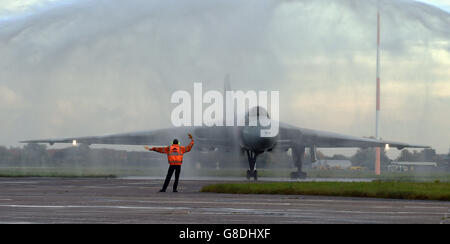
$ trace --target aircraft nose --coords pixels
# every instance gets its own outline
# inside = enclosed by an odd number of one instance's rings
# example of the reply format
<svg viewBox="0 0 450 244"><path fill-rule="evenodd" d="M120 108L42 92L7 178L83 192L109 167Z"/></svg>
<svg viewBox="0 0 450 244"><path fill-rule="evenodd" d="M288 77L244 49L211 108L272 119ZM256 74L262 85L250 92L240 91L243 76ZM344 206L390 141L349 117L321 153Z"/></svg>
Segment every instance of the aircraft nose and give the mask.
<svg viewBox="0 0 450 244"><path fill-rule="evenodd" d="M273 137L261 137L261 128L257 127L245 127L243 131L242 136L243 142L246 147L253 150L264 151L273 147L275 140Z"/></svg>
<svg viewBox="0 0 450 244"><path fill-rule="evenodd" d="M273 138L269 137L260 137L258 141L258 146L262 148L267 149L271 148L273 146L274 142Z"/></svg>

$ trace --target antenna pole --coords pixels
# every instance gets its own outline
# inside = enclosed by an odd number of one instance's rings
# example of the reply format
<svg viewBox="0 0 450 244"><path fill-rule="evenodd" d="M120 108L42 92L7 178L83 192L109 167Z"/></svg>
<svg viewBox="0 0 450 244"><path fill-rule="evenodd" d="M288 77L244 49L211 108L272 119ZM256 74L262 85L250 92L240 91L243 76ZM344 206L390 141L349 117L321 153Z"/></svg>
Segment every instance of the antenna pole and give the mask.
<svg viewBox="0 0 450 244"><path fill-rule="evenodd" d="M380 20L379 5L379 1L377 1L377 50L376 71L376 139L380 139L379 133L379 129L380 107ZM376 147L375 164L375 172L376 176L381 174L380 167L380 147Z"/></svg>

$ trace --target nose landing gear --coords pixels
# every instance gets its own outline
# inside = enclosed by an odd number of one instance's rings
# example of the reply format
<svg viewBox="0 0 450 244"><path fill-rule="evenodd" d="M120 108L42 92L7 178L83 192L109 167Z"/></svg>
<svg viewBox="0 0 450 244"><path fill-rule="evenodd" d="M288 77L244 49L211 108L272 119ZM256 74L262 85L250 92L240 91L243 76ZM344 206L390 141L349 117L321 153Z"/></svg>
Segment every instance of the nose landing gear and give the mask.
<svg viewBox="0 0 450 244"><path fill-rule="evenodd" d="M247 169L247 173L246 177L249 181L251 178L254 178L255 182L257 179L257 170L252 170L254 171L248 170Z"/></svg>
<svg viewBox="0 0 450 244"><path fill-rule="evenodd" d="M255 168L257 156L261 154L262 152L253 151L249 150L246 150L247 155L249 164L249 170L247 170L247 174L246 177L248 180L252 178L256 181L258 177L257 174L257 170L255 170Z"/></svg>

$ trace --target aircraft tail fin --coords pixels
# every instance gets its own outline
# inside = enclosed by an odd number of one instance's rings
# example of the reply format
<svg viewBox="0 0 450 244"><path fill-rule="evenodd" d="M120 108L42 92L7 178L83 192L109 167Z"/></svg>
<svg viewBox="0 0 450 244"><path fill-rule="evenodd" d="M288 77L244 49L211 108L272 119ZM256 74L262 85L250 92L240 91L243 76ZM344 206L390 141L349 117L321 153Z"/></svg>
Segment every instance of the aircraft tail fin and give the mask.
<svg viewBox="0 0 450 244"><path fill-rule="evenodd" d="M224 96L226 93L226 91L231 91L231 87L230 76L229 74L226 74L224 80Z"/></svg>
<svg viewBox="0 0 450 244"><path fill-rule="evenodd" d="M228 104L227 103L229 102L227 98L226 92L231 90L230 74L226 74L224 80L224 87L223 96L224 100L223 107L224 114L223 123L226 124L226 115L225 117L226 109Z"/></svg>

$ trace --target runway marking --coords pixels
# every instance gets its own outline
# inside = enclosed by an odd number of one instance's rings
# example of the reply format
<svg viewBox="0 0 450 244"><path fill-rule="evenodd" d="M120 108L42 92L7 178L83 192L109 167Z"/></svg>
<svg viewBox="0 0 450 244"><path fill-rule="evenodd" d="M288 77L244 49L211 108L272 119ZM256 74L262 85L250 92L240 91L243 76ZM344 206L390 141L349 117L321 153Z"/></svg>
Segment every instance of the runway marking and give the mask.
<svg viewBox="0 0 450 244"><path fill-rule="evenodd" d="M136 202L143 203L155 203L174 204L220 204L249 205L263 205L282 206L290 206L293 204L289 203L275 203L255 202L240 202L214 201L138 201Z"/></svg>
<svg viewBox="0 0 450 244"><path fill-rule="evenodd" d="M387 214L389 215L420 214L437 215L442 216L448 213L415 212L379 212L363 211L341 210L335 210L319 209L315 210L307 209L264 209L242 208L203 208L181 207L167 207L129 206L106 206L102 205L98 206L82 205L0 205L0 207L23 208L88 208L119 209L148 210L188 210L188 215L193 212L198 214L203 211L204 212L199 214L243 214L266 215L274 215L290 217L294 217L300 213L304 214L323 213L323 214L332 213L359 214Z"/></svg>
<svg viewBox="0 0 450 244"><path fill-rule="evenodd" d="M94 189L108 189L113 187L101 186L82 186L83 188ZM119 188L124 186L114 186L114 188Z"/></svg>
<svg viewBox="0 0 450 244"><path fill-rule="evenodd" d="M391 215L396 214L423 214L438 215L442 215L445 213L440 213L422 212L405 212L401 211L397 212L396 211L388 212L380 212L362 211L361 211L343 210L339 211L333 211L331 212L340 213L347 213L364 214L387 214Z"/></svg>
<svg viewBox="0 0 450 244"><path fill-rule="evenodd" d="M0 181L0 184L36 184L40 182L34 181L19 181L15 182L7 181Z"/></svg>
<svg viewBox="0 0 450 244"><path fill-rule="evenodd" d="M367 208L380 209L391 209L394 207L390 206L367 206Z"/></svg>
<svg viewBox="0 0 450 244"><path fill-rule="evenodd" d="M111 202L132 202L143 203L166 204L218 204L241 205L253 205L280 206L305 207L309 206L314 207L320 207L325 204L316 203L316 204L311 203L291 202L288 203L284 202L283 203L279 202L246 202L224 201L164 201L140 200L133 201L135 200L118 200L112 199L106 201ZM383 206L376 205L374 206L369 205L365 208L372 209L393 209L397 208L402 209L402 208L421 209L448 209L450 208L437 206L432 207L426 206L387 206L389 205ZM330 200L318 200L325 203L332 202L336 201ZM353 203L352 201L338 201L342 203L344 202ZM308 202L319 202L316 200L308 200ZM374 212L367 212L370 213L376 213ZM251 198L246 200L252 200ZM377 213L382 213L381 211Z"/></svg>
<svg viewBox="0 0 450 244"><path fill-rule="evenodd" d="M5 221L0 221L0 224L34 224L33 222L29 222L15 221L9 221L11 222Z"/></svg>
<svg viewBox="0 0 450 244"><path fill-rule="evenodd" d="M448 212L450 209L449 207L437 206L404 206L404 208L420 209L447 209Z"/></svg>
<svg viewBox="0 0 450 244"><path fill-rule="evenodd" d="M180 207L154 207L134 206L93 206L73 205L0 205L0 207L24 208L96 208L117 209L138 209L159 210L188 210L192 208Z"/></svg>
<svg viewBox="0 0 450 244"><path fill-rule="evenodd" d="M406 207L410 206L405 204L407 204L414 205L409 207L413 208L416 207L421 207L416 204L425 205L434 205L437 203L435 202L423 202L427 200L417 200L395 199L384 199L362 198L358 198L356 197L351 200L339 199L309 199L293 198L289 198L287 199L293 200L297 200L305 202L318 202L318 203L322 202L327 203L331 202L336 203L334 202L345 203L355 203L356 201L361 202L369 202L375 204L377 203L382 204L391 203L394 201L400 205L396 206L393 207ZM447 205L450 207L450 202L442 202L438 204ZM446 208L443 205L442 208Z"/></svg>

